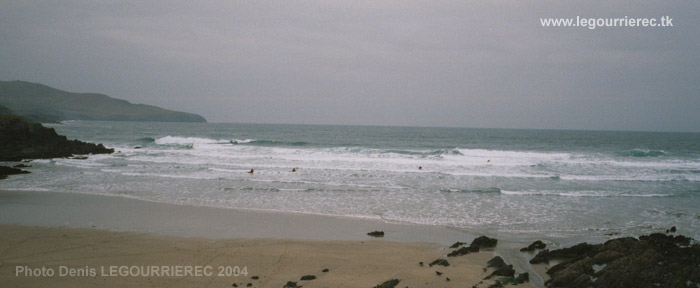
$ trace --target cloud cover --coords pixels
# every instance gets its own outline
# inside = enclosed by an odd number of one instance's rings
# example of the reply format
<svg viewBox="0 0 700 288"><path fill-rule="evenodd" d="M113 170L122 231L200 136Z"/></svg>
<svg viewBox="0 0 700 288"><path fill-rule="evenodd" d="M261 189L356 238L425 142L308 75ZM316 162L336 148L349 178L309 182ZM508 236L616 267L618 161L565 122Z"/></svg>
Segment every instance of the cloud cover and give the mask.
<svg viewBox="0 0 700 288"><path fill-rule="evenodd" d="M98 1L2 1L0 5L0 80L26 80L76 92L97 92L135 102L198 113L215 122L448 126L469 127L700 131L700 10L700 1L452 1ZM541 27L540 17L657 17L672 16L674 27L660 28L622 27L594 29Z"/></svg>

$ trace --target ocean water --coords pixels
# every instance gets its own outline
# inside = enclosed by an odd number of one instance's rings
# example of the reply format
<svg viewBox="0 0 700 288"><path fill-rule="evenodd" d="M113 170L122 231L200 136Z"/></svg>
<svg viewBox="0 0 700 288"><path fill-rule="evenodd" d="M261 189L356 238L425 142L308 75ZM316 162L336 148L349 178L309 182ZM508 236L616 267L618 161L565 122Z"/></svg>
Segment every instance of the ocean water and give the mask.
<svg viewBox="0 0 700 288"><path fill-rule="evenodd" d="M671 133L391 127L242 124L217 124L71 121L50 126L70 138L102 143L117 150L115 154L90 156L87 160L71 159L34 160L31 165L32 174L0 180L0 190L31 190L114 195L161 202L244 209L253 209L382 219L386 221L444 226L473 233L518 239L546 239L556 243L592 241L664 230L675 225L680 233L700 239L700 133ZM253 176L246 172L255 169Z"/></svg>

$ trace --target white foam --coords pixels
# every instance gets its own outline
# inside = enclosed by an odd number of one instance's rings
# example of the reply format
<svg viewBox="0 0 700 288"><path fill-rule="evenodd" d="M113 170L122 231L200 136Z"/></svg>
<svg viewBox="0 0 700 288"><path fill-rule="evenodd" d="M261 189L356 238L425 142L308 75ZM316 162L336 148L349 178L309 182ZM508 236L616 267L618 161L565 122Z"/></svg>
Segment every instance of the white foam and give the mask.
<svg viewBox="0 0 700 288"><path fill-rule="evenodd" d="M170 136L166 136L156 139L155 142L156 144L163 145L171 144L184 145L207 144L219 144L230 143L230 140L218 139L203 138L195 137L188 137Z"/></svg>
<svg viewBox="0 0 700 288"><path fill-rule="evenodd" d="M120 174L127 176L148 177L155 177L170 178L191 179L199 179L212 180L217 179L217 177L209 176L202 176L180 175L170 175L166 174L150 173L138 173L126 172Z"/></svg>
<svg viewBox="0 0 700 288"><path fill-rule="evenodd" d="M245 139L243 140L235 139L230 141L230 142L234 144L243 144L250 143L257 140L253 139Z"/></svg>
<svg viewBox="0 0 700 288"><path fill-rule="evenodd" d="M624 193L620 193L605 191L567 191L545 190L534 190L512 191L502 190L500 194L509 195L534 196L551 196L574 197L669 197L674 195L668 194L640 194Z"/></svg>
<svg viewBox="0 0 700 288"><path fill-rule="evenodd" d="M7 188L2 188L3 190L12 191L47 191L45 192L51 191L51 189L36 187L9 187Z"/></svg>

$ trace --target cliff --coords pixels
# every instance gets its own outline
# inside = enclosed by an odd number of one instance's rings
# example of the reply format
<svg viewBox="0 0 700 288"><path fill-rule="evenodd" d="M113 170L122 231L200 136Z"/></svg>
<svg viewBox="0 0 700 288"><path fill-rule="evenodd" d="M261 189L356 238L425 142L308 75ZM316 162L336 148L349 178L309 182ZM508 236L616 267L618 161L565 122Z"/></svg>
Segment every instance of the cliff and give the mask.
<svg viewBox="0 0 700 288"><path fill-rule="evenodd" d="M114 150L106 148L101 144L96 144L88 143L76 140L69 140L64 136L58 135L53 128L47 128L38 123L33 123L25 120L18 116L9 114L4 114L0 116L0 161L19 161L23 159L56 158L69 157L75 154L103 154L115 152Z"/></svg>

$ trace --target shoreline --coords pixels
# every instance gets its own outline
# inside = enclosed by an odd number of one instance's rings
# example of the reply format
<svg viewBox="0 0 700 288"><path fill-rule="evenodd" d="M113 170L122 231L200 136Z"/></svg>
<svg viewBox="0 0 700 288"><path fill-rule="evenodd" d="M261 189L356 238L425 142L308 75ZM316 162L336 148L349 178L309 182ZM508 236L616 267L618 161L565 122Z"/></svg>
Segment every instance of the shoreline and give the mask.
<svg viewBox="0 0 700 288"><path fill-rule="evenodd" d="M239 208L228 208L166 203L113 195L107 195L46 191L0 190L0 224L77 228L96 228L117 231L143 232L182 237L198 237L215 239L228 238L260 238L327 241L331 240L368 240L367 231L382 230L386 232L384 240L398 242L421 242L447 245L457 241L480 236L460 230L446 227L405 223L388 222L381 219L330 215L324 215Z"/></svg>
<svg viewBox="0 0 700 288"><path fill-rule="evenodd" d="M399 223L389 223L379 219L352 218L348 217L219 208L161 203L115 196L39 191L10 191L0 190L0 225L11 225L23 227L40 226L46 229L83 229L113 233L145 233L154 237L167 237L205 239L213 241L296 241L322 243L337 241L352 241L390 243L394 245L425 245L445 248L456 241L470 241L477 236L463 231L435 226ZM530 272L532 283L544 283L518 251L523 243L511 243L506 239L499 239L499 245L490 254L501 256L518 271ZM370 238L365 233L376 230L385 231L385 238Z"/></svg>

